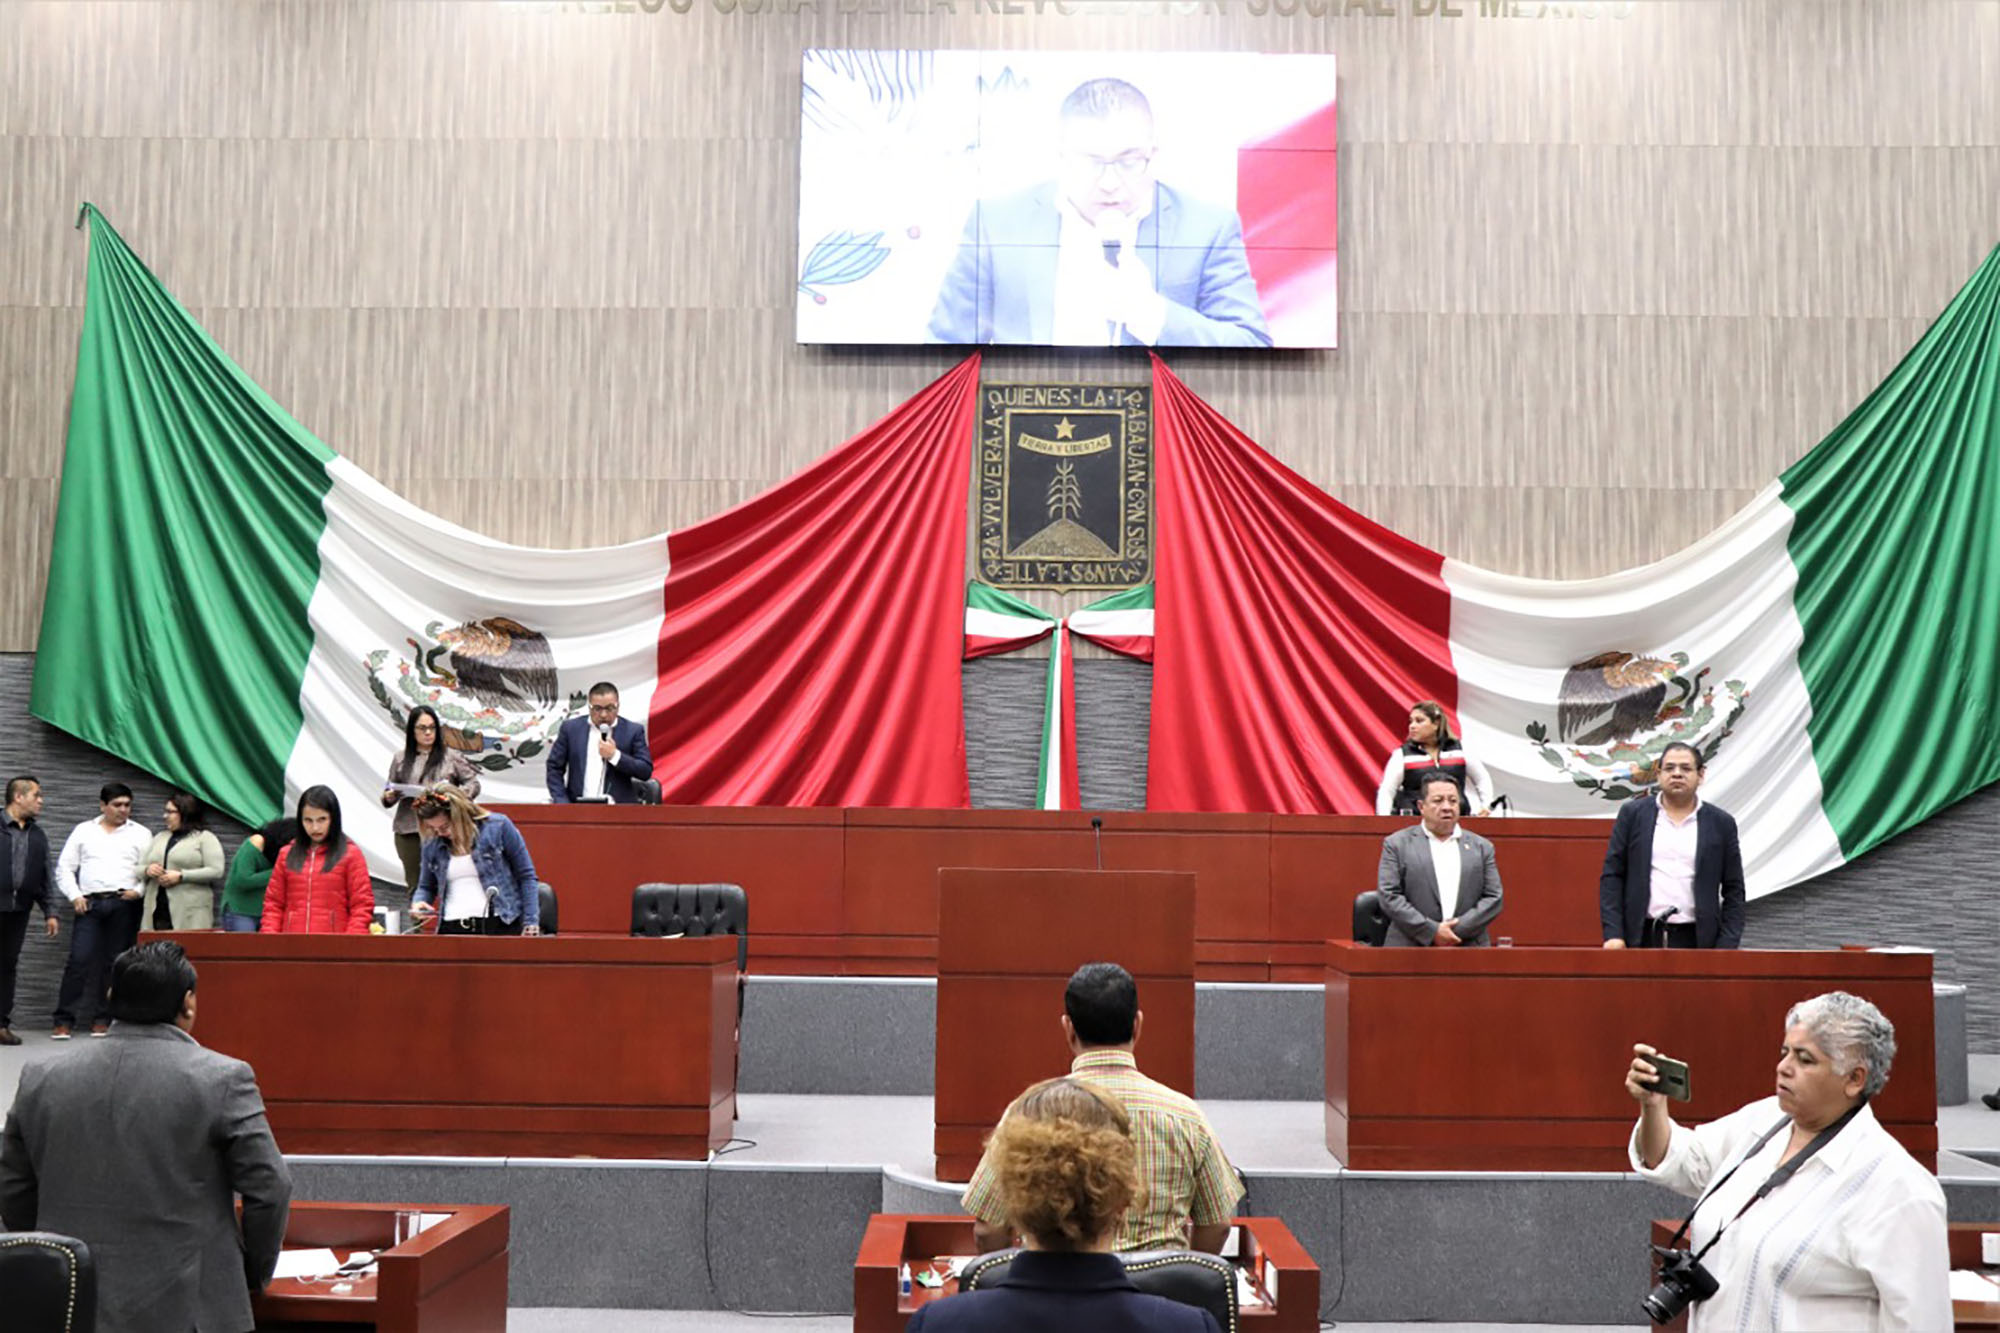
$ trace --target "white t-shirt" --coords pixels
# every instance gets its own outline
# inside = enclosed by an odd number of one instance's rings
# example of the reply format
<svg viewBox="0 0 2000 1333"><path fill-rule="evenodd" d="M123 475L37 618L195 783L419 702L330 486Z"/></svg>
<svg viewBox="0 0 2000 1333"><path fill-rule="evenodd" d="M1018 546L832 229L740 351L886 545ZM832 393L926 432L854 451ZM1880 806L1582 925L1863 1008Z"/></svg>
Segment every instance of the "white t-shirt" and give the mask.
<svg viewBox="0 0 2000 1333"><path fill-rule="evenodd" d="M447 920L459 920L484 917L487 913L486 895L476 866L471 855L453 855L449 858L446 876L446 888L442 915Z"/></svg>
<svg viewBox="0 0 2000 1333"><path fill-rule="evenodd" d="M1937 1178L1915 1161L1866 1108L1782 1185L1729 1222L1778 1166L1790 1133L1780 1131L1698 1208L1688 1237L1696 1253L1728 1222L1723 1238L1701 1261L1719 1283L1717 1295L1690 1307L1689 1333L1779 1329L1800 1333L1903 1330L1926 1333L1952 1328L1944 1197ZM1785 1115L1775 1096L1693 1129L1673 1123L1668 1151L1657 1168L1648 1171L1638 1161L1636 1124L1629 1148L1632 1166L1644 1179L1696 1197Z"/></svg>

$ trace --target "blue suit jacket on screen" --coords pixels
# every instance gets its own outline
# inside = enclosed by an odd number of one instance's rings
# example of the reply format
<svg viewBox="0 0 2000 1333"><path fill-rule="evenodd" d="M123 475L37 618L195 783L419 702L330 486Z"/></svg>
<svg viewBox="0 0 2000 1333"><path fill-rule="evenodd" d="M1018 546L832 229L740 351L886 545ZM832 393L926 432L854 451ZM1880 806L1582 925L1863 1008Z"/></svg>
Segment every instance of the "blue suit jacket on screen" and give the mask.
<svg viewBox="0 0 2000 1333"><path fill-rule="evenodd" d="M1017 1333L1021 1330L1089 1330L1093 1333L1220 1333L1214 1317L1204 1310L1135 1290L1120 1260L1109 1254L1072 1254L1024 1251L1012 1260L1005 1281L999 1286L955 1295L920 1307L908 1324L908 1333Z"/></svg>
<svg viewBox="0 0 2000 1333"><path fill-rule="evenodd" d="M576 717L563 723L547 758L547 786L552 803L572 803L583 795L589 759L594 755L597 735L588 718ZM652 762L644 727L621 716L613 726L612 738L621 756L607 776L606 793L614 803L636 803L638 798L634 783L652 778Z"/></svg>
<svg viewBox="0 0 2000 1333"><path fill-rule="evenodd" d="M1054 331L1054 298L1061 223L1054 182L1016 194L975 204L956 256L942 284L928 332L932 342L1050 345ZM1163 185L1156 185L1155 206L1138 228L1136 246L1169 308L1158 345L1269 347L1271 342L1246 254L1240 221L1233 210L1204 203Z"/></svg>

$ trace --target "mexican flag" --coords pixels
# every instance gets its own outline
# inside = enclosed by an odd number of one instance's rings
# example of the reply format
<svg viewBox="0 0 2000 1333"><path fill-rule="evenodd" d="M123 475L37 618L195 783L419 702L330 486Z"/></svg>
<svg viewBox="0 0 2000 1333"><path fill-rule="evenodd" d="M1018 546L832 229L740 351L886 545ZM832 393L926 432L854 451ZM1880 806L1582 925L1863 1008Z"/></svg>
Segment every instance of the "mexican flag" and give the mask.
<svg viewBox="0 0 2000 1333"><path fill-rule="evenodd" d="M959 675L965 499L978 361L970 358L875 426L773 489L701 525L617 546L551 551L495 542L414 507L319 441L233 363L92 208L91 223L87 302L31 706L36 716L197 794L238 819L256 823L287 809L305 786L328 784L378 876L401 878L379 793L410 708L428 703L442 715L446 741L482 771L481 800L546 801L546 751L594 682L617 685L624 715L645 724L667 800L695 804L966 805Z"/></svg>
<svg viewBox="0 0 2000 1333"><path fill-rule="evenodd" d="M1370 812L1384 759L1402 740L1411 703L1441 701L1515 815L1605 815L1650 787L1653 766L1668 742L1689 740L1709 761L1702 793L1738 817L1752 896L1786 887L1852 859L2000 777L2000 250L1994 253L1882 385L1829 435L1724 525L1656 564L1586 581L1539 581L1479 570L1400 537L1322 493L1245 437L1155 360L1158 609L1148 803L1155 810Z"/></svg>

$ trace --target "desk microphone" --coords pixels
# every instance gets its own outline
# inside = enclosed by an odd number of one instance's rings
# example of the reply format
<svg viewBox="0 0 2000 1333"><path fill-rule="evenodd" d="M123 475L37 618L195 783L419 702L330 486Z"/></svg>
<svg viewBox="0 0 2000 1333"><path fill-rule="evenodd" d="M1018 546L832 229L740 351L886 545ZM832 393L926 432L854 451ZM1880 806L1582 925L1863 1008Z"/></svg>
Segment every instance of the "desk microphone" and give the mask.
<svg viewBox="0 0 2000 1333"><path fill-rule="evenodd" d="M1104 868L1102 853L1102 835L1103 821L1101 817L1093 816L1090 821L1093 832L1096 861L1096 869L1101 872Z"/></svg>

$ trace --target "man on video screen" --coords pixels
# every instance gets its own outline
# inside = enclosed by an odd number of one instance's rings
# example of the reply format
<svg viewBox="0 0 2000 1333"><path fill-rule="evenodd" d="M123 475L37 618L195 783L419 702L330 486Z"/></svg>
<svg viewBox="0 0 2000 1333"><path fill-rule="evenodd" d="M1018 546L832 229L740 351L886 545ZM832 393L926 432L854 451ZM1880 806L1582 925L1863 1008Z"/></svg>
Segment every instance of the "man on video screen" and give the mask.
<svg viewBox="0 0 2000 1333"><path fill-rule="evenodd" d="M1120 79L1090 79L1070 93L1060 110L1058 178L1019 193L976 204L940 290L928 332L932 341L951 343L1009 343L1039 345L1177 345L1268 347L1271 342L1245 252L1241 224L1234 211L1192 198L1155 180L1157 140L1151 107L1141 90Z"/></svg>

